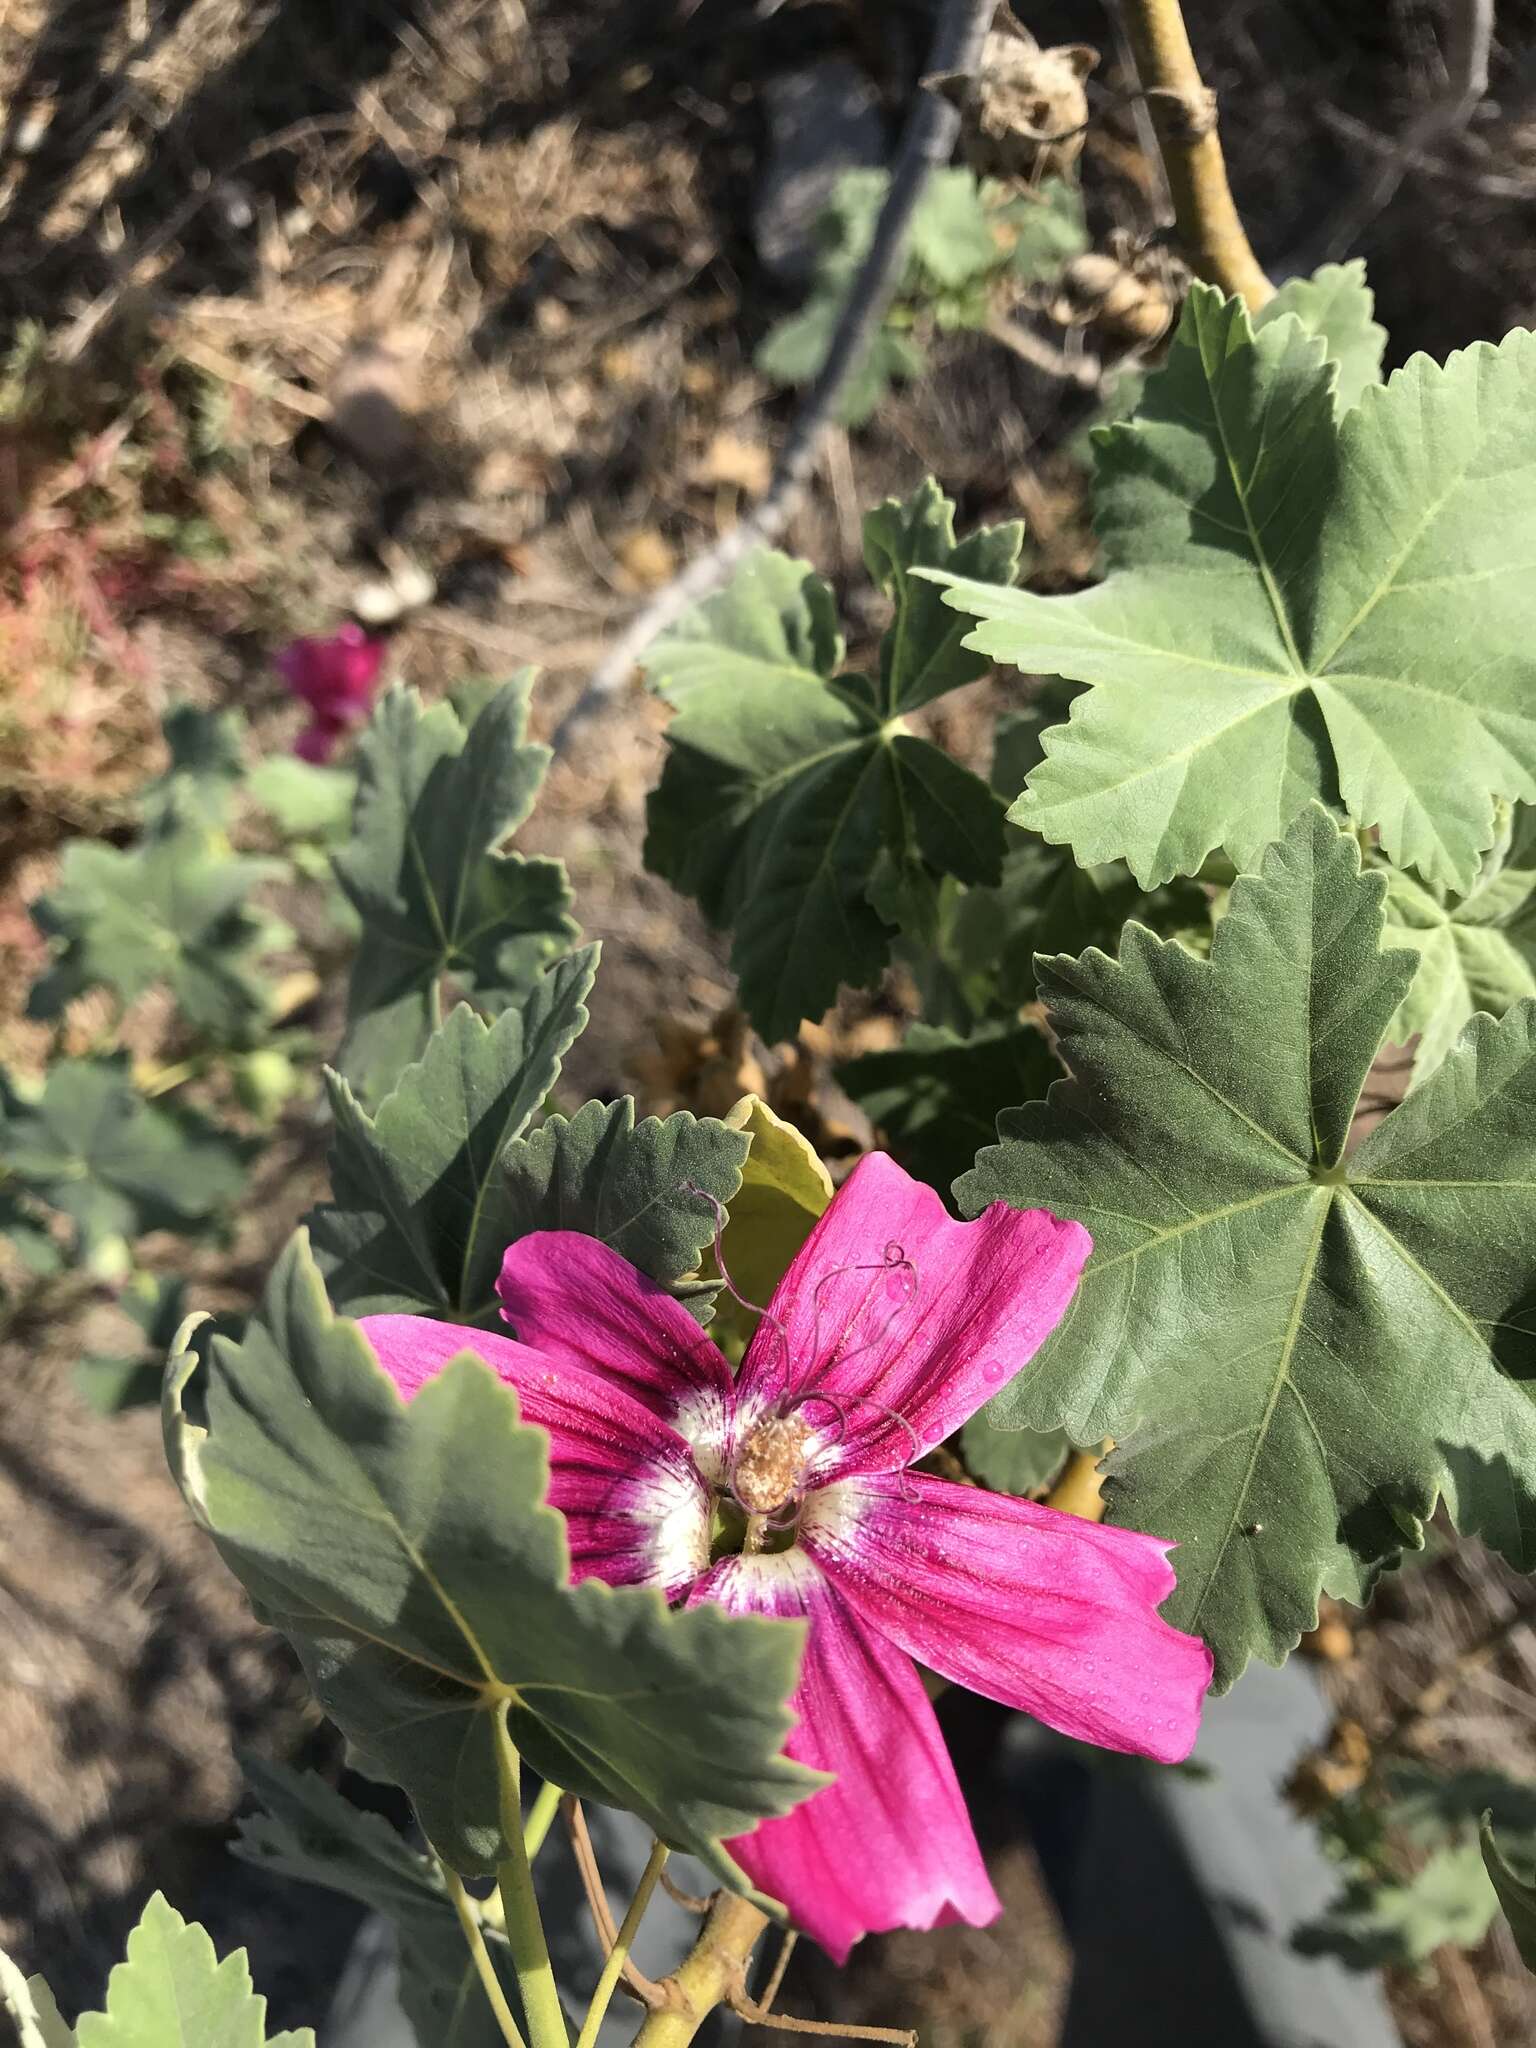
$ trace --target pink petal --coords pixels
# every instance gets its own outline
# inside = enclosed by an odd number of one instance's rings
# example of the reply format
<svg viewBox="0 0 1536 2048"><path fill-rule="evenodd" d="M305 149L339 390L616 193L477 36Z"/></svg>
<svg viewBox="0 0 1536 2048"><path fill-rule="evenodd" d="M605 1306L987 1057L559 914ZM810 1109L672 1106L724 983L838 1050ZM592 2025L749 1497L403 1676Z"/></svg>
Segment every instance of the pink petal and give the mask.
<svg viewBox="0 0 1536 2048"><path fill-rule="evenodd" d="M803 1418L821 1431L821 1448L811 1454L811 1474L894 1469L917 1459L953 1431L1023 1367L1063 1316L1092 1243L1085 1229L1040 1210L1020 1212L998 1202L967 1224L951 1219L937 1194L882 1154L869 1154L855 1168L787 1270L749 1349L738 1384L739 1431L752 1413L771 1406L785 1393L798 1402L811 1393Z"/></svg>
<svg viewBox="0 0 1536 2048"><path fill-rule="evenodd" d="M385 653L385 642L371 638L357 624L349 622L328 638L298 638L274 657L274 663L294 694L311 705L324 721L343 723L360 718L369 707Z"/></svg>
<svg viewBox="0 0 1536 2048"><path fill-rule="evenodd" d="M493 1333L408 1315L380 1315L362 1318L360 1326L384 1369L408 1400L453 1357L471 1350L517 1391L523 1419L549 1431L551 1474L549 1500L565 1517L575 1580L596 1576L611 1584L653 1583L674 1594L692 1583L708 1564L710 1511L708 1494L685 1442L622 1387Z"/></svg>
<svg viewBox="0 0 1536 2048"><path fill-rule="evenodd" d="M914 1473L842 1480L808 1498L798 1535L865 1619L925 1665L976 1692L1027 1712L1058 1731L1106 1748L1174 1762L1190 1753L1213 1668L1205 1643L1170 1627L1156 1612L1176 1583L1166 1555L1171 1545L1146 1534L1090 1522L1043 1506Z"/></svg>
<svg viewBox="0 0 1536 2048"><path fill-rule="evenodd" d="M344 736L345 728L332 722L316 718L300 732L294 743L293 753L301 759L321 766L330 760L340 739Z"/></svg>
<svg viewBox="0 0 1536 2048"><path fill-rule="evenodd" d="M524 1340L549 1359L566 1362L614 1383L670 1424L689 1443L706 1478L719 1479L728 1459L735 1392L730 1370L722 1353L678 1301L601 1241L574 1231L547 1231L528 1234L507 1249L498 1285L505 1314Z"/></svg>
<svg viewBox="0 0 1536 2048"><path fill-rule="evenodd" d="M837 1778L797 1808L726 1845L755 1883L786 1906L793 1920L841 1963L863 1934L900 1927L925 1929L958 1920L984 1926L1002 1910L983 1864L950 1759L922 1683L910 1661L867 1625L802 1550L724 1559L702 1580L689 1600L713 1599L732 1611L808 1617L811 1623L799 1684L790 1704L799 1718L786 1743L786 1754Z"/></svg>

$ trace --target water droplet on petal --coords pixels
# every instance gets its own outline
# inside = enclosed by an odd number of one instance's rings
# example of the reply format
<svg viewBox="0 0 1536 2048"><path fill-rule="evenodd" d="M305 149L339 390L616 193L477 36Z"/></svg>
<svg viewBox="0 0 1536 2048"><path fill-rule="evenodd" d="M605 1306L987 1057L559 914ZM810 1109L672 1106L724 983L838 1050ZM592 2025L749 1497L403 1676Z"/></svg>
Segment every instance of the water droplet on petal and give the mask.
<svg viewBox="0 0 1536 2048"><path fill-rule="evenodd" d="M982 1376L985 1381L994 1385L999 1384L1004 1379L1004 1367L998 1361L986 1361L982 1367Z"/></svg>

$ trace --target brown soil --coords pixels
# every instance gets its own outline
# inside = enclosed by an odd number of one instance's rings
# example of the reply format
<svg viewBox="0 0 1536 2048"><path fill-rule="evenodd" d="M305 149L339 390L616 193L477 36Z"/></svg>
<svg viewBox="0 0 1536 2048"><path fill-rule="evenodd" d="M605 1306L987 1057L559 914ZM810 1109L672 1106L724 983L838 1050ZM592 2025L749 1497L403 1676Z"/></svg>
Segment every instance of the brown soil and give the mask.
<svg viewBox="0 0 1536 2048"><path fill-rule="evenodd" d="M121 826L124 794L154 766L158 711L178 696L241 705L265 745L286 745L297 722L269 667L275 643L337 617L396 547L431 570L439 599L397 633L394 663L423 689L538 662L537 724L547 733L642 594L729 524L757 488L788 411L751 372L751 348L785 301L758 271L746 227L763 141L758 82L824 52L854 56L897 107L925 46L923 10L804 0L760 13L740 0L412 0L330 9L291 0L9 0L0 13L0 268L10 312L41 322L57 355L44 427L0 447L0 510L15 523L52 507L43 624L0 617L0 1056L34 1065L45 1042L16 1016L38 954L22 907L44 887L62 838ZM240 1794L234 1749L323 1743L286 1662L179 1508L147 1419L87 1415L69 1381L88 1326L66 1302L10 1325L0 1357L0 1943L54 1976L67 2005L93 1996L149 1883L192 1903ZM1266 262L1307 253L1437 87L1433 6L1199 0L1188 11L1223 112L1235 183ZM1041 578L1056 587L1088 569L1080 472L1061 452L1083 405L992 343L954 336L927 378L856 436L838 436L790 539L848 595L854 638L873 620L858 574L858 509L937 470L965 520L1029 514ZM555 766L525 844L568 861L584 927L606 944L593 1021L568 1074L577 1095L623 1088L657 1015L703 1025L730 997L721 943L639 864L644 798L660 763L659 713L632 694ZM1375 217L1356 226L1397 358L1503 332L1536 302L1536 4L1504 0L1491 99L1471 126L1413 163ZM858 2021L922 2024L925 2041L1044 2048L1053 2038L1068 1960L1025 1849L1000 1848L994 1872L1012 1910L1001 1931L892 1938L863 1955L837 2008ZM1393 1582L1338 1683L1349 1710L1370 1724L1452 1649L1506 1582L1476 1562ZM1393 1991L1411 2046L1518 2041L1536 2016L1502 1934ZM1149 230L1156 201L1099 8L1047 3L1026 10L1041 39L1099 42L1105 91L1084 174L1096 229ZM241 1301L319 1184L324 1137L311 1110L294 1110L262 1165L231 1256L199 1256L194 1285L213 1300ZM1519 1650L1465 1692L1443 1740L1528 1766L1531 1660ZM219 422L212 473L164 460L186 426L140 427L85 491L70 465L110 445L149 363L175 402ZM209 520L226 553L190 576L141 539L146 505ZM975 745L991 695L949 712L953 744ZM79 632L105 592L112 632Z"/></svg>

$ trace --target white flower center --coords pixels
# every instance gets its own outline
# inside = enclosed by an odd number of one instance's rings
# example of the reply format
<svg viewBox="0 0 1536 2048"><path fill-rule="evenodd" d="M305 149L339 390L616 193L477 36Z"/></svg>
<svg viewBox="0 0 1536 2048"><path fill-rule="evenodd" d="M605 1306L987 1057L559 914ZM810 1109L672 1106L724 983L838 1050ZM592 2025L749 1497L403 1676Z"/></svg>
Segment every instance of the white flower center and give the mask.
<svg viewBox="0 0 1536 2048"><path fill-rule="evenodd" d="M753 1429L737 1454L731 1474L732 1491L742 1507L754 1515L771 1513L795 1499L802 1487L809 1462L807 1452L817 1433L795 1416L769 1418Z"/></svg>

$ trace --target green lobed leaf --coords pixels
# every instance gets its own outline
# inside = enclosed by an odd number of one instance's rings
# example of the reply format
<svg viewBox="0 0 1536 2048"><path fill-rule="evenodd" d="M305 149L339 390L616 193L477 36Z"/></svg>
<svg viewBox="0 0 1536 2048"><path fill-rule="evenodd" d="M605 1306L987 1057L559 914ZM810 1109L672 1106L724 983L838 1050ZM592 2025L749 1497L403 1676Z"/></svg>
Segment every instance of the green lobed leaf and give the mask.
<svg viewBox="0 0 1536 2048"><path fill-rule="evenodd" d="M1041 282L1057 276L1067 261L1091 247L1081 189L1073 181L1055 176L1026 191L1016 192L997 208L996 216L1013 238L1006 261L1009 272L1024 282Z"/></svg>
<svg viewBox="0 0 1536 2048"><path fill-rule="evenodd" d="M0 1185L0 1241L28 1274L36 1278L50 1277L61 1270L65 1262L63 1250L47 1227L42 1207L12 1187ZM0 1068L0 1107L7 1100L4 1072ZM4 1163L4 1122L0 1117L0 1164ZM0 1284L0 1296L5 1292Z"/></svg>
<svg viewBox="0 0 1536 2048"><path fill-rule="evenodd" d="M515 1236L511 1191L500 1165L509 1144L524 1133L558 1078L563 1057L584 1028L599 949L592 945L553 964L519 1003L488 1024L466 1005L457 1006L371 1118L343 1078L328 1077L336 1127L331 1156L332 1199L309 1218L314 1253L334 1304L352 1313L423 1312L466 1323L497 1323L496 1280L504 1251Z"/></svg>
<svg viewBox="0 0 1536 2048"><path fill-rule="evenodd" d="M285 839L336 844L346 839L358 780L349 769L316 764L292 755L271 755L258 762L248 778L248 789L255 802L268 811Z"/></svg>
<svg viewBox="0 0 1536 2048"><path fill-rule="evenodd" d="M1364 260L1357 258L1342 264L1325 264L1309 277L1288 279L1253 319L1255 333L1289 314L1295 316L1307 332L1323 339L1329 361L1336 366L1335 410L1341 415L1355 407L1366 388L1380 383L1387 332L1374 318L1374 297L1368 285Z"/></svg>
<svg viewBox="0 0 1536 2048"><path fill-rule="evenodd" d="M841 321L845 300L843 291L815 291L802 308L773 325L754 353L754 368L772 384L801 388L811 383L821 371ZM841 425L855 427L865 424L884 402L892 384L920 377L927 368L927 357L921 346L908 336L883 326L870 340L863 357L839 395L835 416Z"/></svg>
<svg viewBox="0 0 1536 2048"><path fill-rule="evenodd" d="M941 590L911 574L917 567L939 567L988 582L1010 585L1017 574L1024 532L1020 522L979 529L957 545L954 527L954 505L929 478L905 502L888 498L863 521L864 561L872 579L894 605L894 617L882 640L879 683L880 705L888 718L914 709L987 673L988 661L962 645L968 624L943 602Z"/></svg>
<svg viewBox="0 0 1536 2048"><path fill-rule="evenodd" d="M720 1121L679 1111L664 1120L649 1116L636 1124L634 1099L625 1096L610 1104L591 1101L570 1117L553 1115L536 1131L510 1144L502 1158L502 1208L509 1242L537 1229L571 1229L599 1239L681 1299L699 1321L707 1323L719 1280L697 1278L703 1252L713 1242L718 1206L727 1209L739 1189L752 1138Z"/></svg>
<svg viewBox="0 0 1536 2048"><path fill-rule="evenodd" d="M927 315L942 329L983 327L989 314L992 283L1003 272L1030 282L1054 276L1066 260L1088 245L1080 193L1064 180L1049 180L1036 192L1003 199L1001 186L979 185L971 172L955 166L932 174L916 207L894 315L877 330L839 397L836 416L844 425L862 426L885 400L893 383L922 376L927 368L927 353L903 324ZM753 357L758 372L778 385L806 386L821 372L840 324L854 277L869 246L889 182L883 170L854 170L840 179L819 227L821 255L815 284L802 307L772 325Z"/></svg>
<svg viewBox="0 0 1536 2048"><path fill-rule="evenodd" d="M717 1245L710 1245L704 1269L713 1276L723 1270L731 1276L732 1291L724 1290L716 1297L711 1334L733 1363L739 1363L761 1319L752 1303L766 1305L814 1226L831 1202L834 1191L826 1166L808 1139L753 1093L735 1103L725 1120L728 1128L746 1133L752 1142Z"/></svg>
<svg viewBox="0 0 1536 2048"><path fill-rule="evenodd" d="M1216 847L1248 866L1311 798L1339 804L1363 826L1375 827L1393 864L1416 867L1429 883L1467 890L1495 827L1495 798L1536 798L1536 701L1524 652L1529 563L1536 548L1536 336L1522 332L1435 363L1418 356L1336 421L1333 370L1321 340L1287 317L1254 331L1242 303L1194 285L1164 368L1149 378L1137 416L1097 434L1096 514L1108 575L1095 589L1059 598L956 582L948 599L980 620L972 644L990 657L1093 685L1054 732L1012 815L1089 865L1124 856L1144 887L1198 869Z"/></svg>
<svg viewBox="0 0 1536 2048"><path fill-rule="evenodd" d="M116 1965L109 1978L106 2011L82 2014L77 2027L78 2048L315 2048L315 2034L307 2028L269 2037L265 2028L266 2000L253 1991L245 1950L236 1950L220 1961L204 1928L188 1923L157 1891L128 1938L126 1962Z"/></svg>
<svg viewBox="0 0 1536 2048"><path fill-rule="evenodd" d="M909 245L909 263L919 265L937 287L954 289L1002 265L1007 254L994 229L993 218L974 173L964 167L954 166L936 169L925 183L913 214Z"/></svg>
<svg viewBox="0 0 1536 2048"><path fill-rule="evenodd" d="M1071 1079L998 1121L1002 1139L956 1187L967 1215L997 1198L1082 1220L1096 1244L1072 1308L1030 1367L989 1409L993 1421L1119 1442L1110 1462L1110 1519L1176 1540L1179 1586L1165 1613L1212 1644L1219 1684L1229 1685L1253 1654L1278 1662L1314 1620L1320 1589L1359 1602L1379 1567L1444 1499L1453 1519L1528 1571L1536 1561L1536 1414L1533 1410L1532 1104L1536 1102L1536 1004L1520 1003L1499 1025L1477 1018L1438 1072L1344 1160L1354 1104L1415 967L1412 954L1381 952L1383 878L1360 874L1358 845L1314 805L1236 886L1207 961L1130 925L1117 963L1098 952L1043 961L1041 986Z"/></svg>
<svg viewBox="0 0 1536 2048"><path fill-rule="evenodd" d="M102 984L128 1003L154 987L167 987L186 1022L232 1044L246 1042L262 1025L269 1009L269 989L261 958L287 935L274 921L251 908L252 889L278 871L272 862L221 852L221 842L199 825L185 822L126 851L102 842L75 840L66 847L57 884L32 912L38 926L61 947L54 965L31 990L29 1014L54 1019L75 995Z"/></svg>
<svg viewBox="0 0 1536 2048"><path fill-rule="evenodd" d="M980 1148L995 1142L998 1106L1041 1095L1063 1071L1044 1035L1031 1024L1002 1021L980 1027L968 1036L920 1023L911 1026L899 1048L857 1056L836 1068L836 1080L869 1117L890 1150L908 1171L947 1195L956 1178L971 1167Z"/></svg>
<svg viewBox="0 0 1536 2048"><path fill-rule="evenodd" d="M135 1350L115 1353L85 1352L75 1364L72 1375L78 1393L97 1413L111 1415L160 1400L164 1361L185 1318L185 1282L179 1278L140 1272L133 1276L115 1303L126 1322L137 1326L142 1338Z"/></svg>
<svg viewBox="0 0 1536 2048"><path fill-rule="evenodd" d="M548 749L524 741L531 676L526 671L489 695L467 728L451 703L423 706L415 691L395 688L381 696L359 748L359 787L351 837L336 859L337 876L363 923L349 988L348 1029L339 1064L354 1089L371 1101L388 1094L405 1067L420 1058L435 1022L445 976L482 1010L495 1013L517 1001L577 934L563 865L499 850L532 808L548 759Z"/></svg>
<svg viewBox="0 0 1536 2048"><path fill-rule="evenodd" d="M1029 279L1050 276L1086 243L1080 196L1062 181L1050 181L1041 191L1000 204L1003 187L980 184L968 169L950 166L931 174L914 209L907 250L896 292L897 308L866 345L865 354L839 398L837 416L845 425L862 425L884 400L892 383L923 374L926 354L901 324L928 315L942 327L978 327L986 323L989 283L1004 271ZM753 358L760 373L777 384L804 386L820 374L841 321L849 292L871 243L890 180L884 170L856 168L840 177L817 225L820 250L814 284L803 306L771 327Z"/></svg>
<svg viewBox="0 0 1536 2048"><path fill-rule="evenodd" d="M1397 1043L1420 1036L1412 1073L1416 1085L1438 1066L1466 1022L1479 1010L1499 1018L1515 1002L1536 992L1536 813L1523 805L1500 820L1499 836L1484 858L1475 886L1463 896L1430 887L1399 870L1387 870L1387 941L1413 948L1420 956L1414 981L1388 1031Z"/></svg>
<svg viewBox="0 0 1536 2048"><path fill-rule="evenodd" d="M1445 1942L1471 1948L1484 1937L1499 1905L1475 1841L1436 1850L1416 1873L1408 1877L1361 1876L1350 1879L1321 1916L1298 1927L1292 1938L1294 1948L1305 1955L1332 1955L1356 1970L1421 1963Z"/></svg>
<svg viewBox="0 0 1536 2048"><path fill-rule="evenodd" d="M71 1218L86 1249L114 1236L131 1238L153 1229L188 1231L231 1204L244 1186L244 1154L240 1143L189 1113L143 1100L132 1084L126 1054L100 1058L58 1061L49 1068L41 1096L24 1101L0 1079L0 1163L32 1194Z"/></svg>
<svg viewBox="0 0 1536 2048"><path fill-rule="evenodd" d="M41 1975L26 1976L4 1951L0 1949L0 2014L11 2023L16 2048L76 2048L75 2032L63 2021L51 1991Z"/></svg>
<svg viewBox="0 0 1536 2048"><path fill-rule="evenodd" d="M726 591L697 608L655 645L647 661L654 686L676 706L662 779L648 802L647 865L698 900L713 923L730 926L742 1004L766 1039L783 1039L830 1006L840 985L868 986L890 962L892 920L944 876L995 884L1001 873L1002 808L980 779L904 727L899 706L926 701L974 672L910 578L917 560L967 551L975 567L1012 560L1014 533L1003 528L950 548L952 508L929 486L904 505L882 507L869 521L870 561L898 603L882 660L882 681L832 673L840 656L829 591L803 564L772 555L751 556Z"/></svg>
<svg viewBox="0 0 1536 2048"><path fill-rule="evenodd" d="M1473 1767L1441 1772L1417 1761L1399 1760L1382 1773L1388 1798L1376 1806L1391 1827L1416 1842L1430 1846L1472 1839L1484 1814L1491 1812L1498 1828L1512 1839L1536 1838L1536 1783L1514 1780L1498 1770Z"/></svg>
<svg viewBox="0 0 1536 2048"><path fill-rule="evenodd" d="M993 1424L983 1410L964 1424L960 1432L961 1455L970 1474L991 1490L1018 1496L1038 1495L1050 1486L1076 1447L1068 1434L1063 1430L1000 1429Z"/></svg>
<svg viewBox="0 0 1536 2048"><path fill-rule="evenodd" d="M830 680L842 662L845 650L832 591L804 562L764 548L749 553L722 591L685 614L648 649L645 662L649 686L676 708L682 708L698 688L784 683L794 687L809 676Z"/></svg>
<svg viewBox="0 0 1536 2048"><path fill-rule="evenodd" d="M819 246L818 279L827 284L846 284L863 261L869 249L889 187L889 172L877 167L853 167L839 176L816 223L816 238Z"/></svg>
<svg viewBox="0 0 1536 2048"><path fill-rule="evenodd" d="M234 1854L264 1871L339 1892L386 1916L396 1930L401 1973L401 2002L420 2042L435 2048L503 2048L504 2038L480 1984L455 1910L434 1860L411 1849L381 1817L364 1811L316 1776L252 1757L245 1759L246 1774L265 1811L240 1819ZM516 1979L504 1933L486 1921L481 1931L511 2004L516 2005Z"/></svg>
<svg viewBox="0 0 1536 2048"><path fill-rule="evenodd" d="M140 818L150 831L173 830L189 816L211 830L226 824L244 771L242 718L234 710L211 710L185 702L171 707L161 724L169 755L166 772L145 788L139 799Z"/></svg>
<svg viewBox="0 0 1536 2048"><path fill-rule="evenodd" d="M700 1856L731 1885L744 1882L720 1842L793 1805L821 1781L780 1755L803 1630L775 1621L735 1618L707 1604L671 1612L657 1588L571 1585L563 1519L547 1506L547 1435L520 1424L515 1393L470 1352L456 1358L406 1404L374 1358L358 1326L333 1316L302 1231L275 1267L260 1314L240 1344L213 1339L203 1433L179 1426L187 1362L173 1358L167 1374L168 1451L196 1512L264 1617L292 1641L320 1706L342 1727L359 1770L403 1786L435 1848L466 1873L488 1870L501 1847L494 1729L505 1708L513 1741L534 1769L573 1792L634 1811L663 1838Z"/></svg>
<svg viewBox="0 0 1536 2048"><path fill-rule="evenodd" d="M935 928L926 946L903 946L930 1020L967 1027L994 1011L1013 1013L1036 997L1035 955L1092 943L1114 953L1123 925L1133 917L1162 936L1178 936L1199 947L1208 943L1211 907L1203 888L1180 879L1148 893L1141 890L1123 861L1079 869L1068 850L1009 824L1000 885L996 888L947 886L940 892ZM1016 788L1041 757L1040 734L1064 712L1075 690L1061 685L1041 692L1026 709L1000 717L995 734L992 786L1000 792Z"/></svg>
<svg viewBox="0 0 1536 2048"><path fill-rule="evenodd" d="M1517 1870L1505 1855L1500 1841L1495 1834L1491 1816L1486 1814L1482 1818L1480 1844L1484 1866L1498 1901L1508 1920L1521 1956L1528 1969L1536 1973L1536 1857L1526 1856L1524 1870Z"/></svg>
<svg viewBox="0 0 1536 2048"><path fill-rule="evenodd" d="M1493 1825L1521 1861L1536 1852L1536 1786L1482 1768L1440 1772L1415 1761L1390 1762L1358 1791L1334 1802L1320 1821L1326 1840L1347 1866L1344 1886L1325 1911L1296 1930L1295 1945L1306 1952L1335 1954L1355 1968L1417 1963L1446 1940L1470 1947L1481 1939L1499 1904L1479 1852L1479 1824Z"/></svg>

